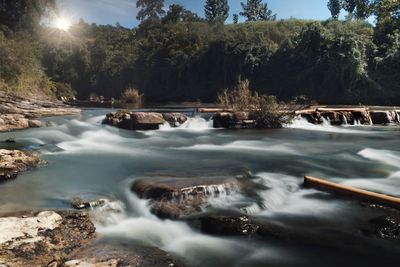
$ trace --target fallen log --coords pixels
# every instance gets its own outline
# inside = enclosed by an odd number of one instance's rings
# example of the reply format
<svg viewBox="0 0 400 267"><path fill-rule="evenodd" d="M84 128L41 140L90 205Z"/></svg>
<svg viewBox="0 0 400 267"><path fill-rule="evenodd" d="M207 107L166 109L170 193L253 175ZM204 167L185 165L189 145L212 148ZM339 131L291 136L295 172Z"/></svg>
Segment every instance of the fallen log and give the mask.
<svg viewBox="0 0 400 267"><path fill-rule="evenodd" d="M339 184L315 177L309 176L304 176L304 186L311 187L319 189L323 191L331 192L357 198L364 200L371 201L376 203L385 205L396 208L400 208L400 198L374 192L357 188L352 187Z"/></svg>

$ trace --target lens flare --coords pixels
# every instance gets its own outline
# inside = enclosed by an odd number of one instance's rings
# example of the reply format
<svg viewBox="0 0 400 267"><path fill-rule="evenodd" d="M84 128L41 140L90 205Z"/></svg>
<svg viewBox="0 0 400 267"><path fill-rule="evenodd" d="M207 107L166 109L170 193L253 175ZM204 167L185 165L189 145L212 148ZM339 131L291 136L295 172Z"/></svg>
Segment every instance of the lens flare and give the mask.
<svg viewBox="0 0 400 267"><path fill-rule="evenodd" d="M55 27L59 29L64 31L68 31L71 26L71 21L65 18L57 18L55 22Z"/></svg>

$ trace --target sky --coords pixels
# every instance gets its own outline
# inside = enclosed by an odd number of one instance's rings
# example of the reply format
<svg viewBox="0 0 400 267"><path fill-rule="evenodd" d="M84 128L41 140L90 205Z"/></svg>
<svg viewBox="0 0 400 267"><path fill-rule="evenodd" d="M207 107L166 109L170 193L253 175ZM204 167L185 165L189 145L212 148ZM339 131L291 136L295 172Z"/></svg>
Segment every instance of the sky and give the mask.
<svg viewBox="0 0 400 267"><path fill-rule="evenodd" d="M118 22L125 27L132 28L138 24L136 17L137 12L136 5L136 0L57 0L61 14L75 22L82 18L87 22L101 24L109 24L114 25ZM278 19L296 18L305 19L324 20L330 18L330 13L327 7L327 0L265 0L271 10L276 13ZM177 3L194 12L201 16L204 16L204 6L205 0L165 0L166 9L171 4ZM232 15L241 11L241 7L240 2L245 2L245 0L228 0L230 8L230 16L226 23L232 22ZM244 17L239 19L244 22Z"/></svg>

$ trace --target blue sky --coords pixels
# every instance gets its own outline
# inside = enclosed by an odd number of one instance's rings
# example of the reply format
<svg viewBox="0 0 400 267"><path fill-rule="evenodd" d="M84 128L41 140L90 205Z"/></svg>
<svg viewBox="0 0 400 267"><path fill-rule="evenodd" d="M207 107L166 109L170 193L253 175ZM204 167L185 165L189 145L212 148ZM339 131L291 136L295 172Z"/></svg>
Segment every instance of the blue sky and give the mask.
<svg viewBox="0 0 400 267"><path fill-rule="evenodd" d="M135 18L137 13L136 4L136 0L57 0L61 13L65 16L77 21L81 18L90 23L94 22L100 24L110 24L114 25L117 22L126 27L132 27L138 24ZM292 17L306 19L324 20L329 18L330 14L327 8L327 0L265 0L272 11L277 14L278 19L284 19ZM165 0L166 7L173 3L178 3L195 12L202 16L204 15L204 4L205 0ZM230 16L227 22L232 22L232 14L241 12L240 2L245 2L245 0L229 0L230 10Z"/></svg>

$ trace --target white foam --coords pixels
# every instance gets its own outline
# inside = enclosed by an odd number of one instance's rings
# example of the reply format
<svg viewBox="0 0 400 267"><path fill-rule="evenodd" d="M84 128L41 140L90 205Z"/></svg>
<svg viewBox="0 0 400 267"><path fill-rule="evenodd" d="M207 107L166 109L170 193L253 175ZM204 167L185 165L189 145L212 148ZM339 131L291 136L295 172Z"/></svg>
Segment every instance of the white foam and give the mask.
<svg viewBox="0 0 400 267"><path fill-rule="evenodd" d="M201 131L214 129L213 127L213 123L212 119L208 120L197 116L195 117L188 117L187 121L181 125L177 127L172 127L166 122L162 125L161 125L159 130L164 131L188 130L191 131Z"/></svg>
<svg viewBox="0 0 400 267"><path fill-rule="evenodd" d="M396 151L386 150L380 150L371 148L367 148L357 153L359 155L365 158L376 161L399 168L400 168L400 152Z"/></svg>
<svg viewBox="0 0 400 267"><path fill-rule="evenodd" d="M356 134L372 134L375 132L371 131L363 130L352 129L349 125L341 126L332 126L328 120L324 119L322 124L318 125L310 123L304 118L300 117L296 117L291 123L284 125L285 128L299 129L311 131L327 132L332 133Z"/></svg>
<svg viewBox="0 0 400 267"><path fill-rule="evenodd" d="M273 145L266 145L266 143L261 141L235 141L230 143L222 145L206 144L198 144L191 146L173 148L179 150L193 150L216 151L241 151L239 152L247 151L272 152L286 154L291 154L296 155L299 153L293 148L292 148L290 144L285 143Z"/></svg>

